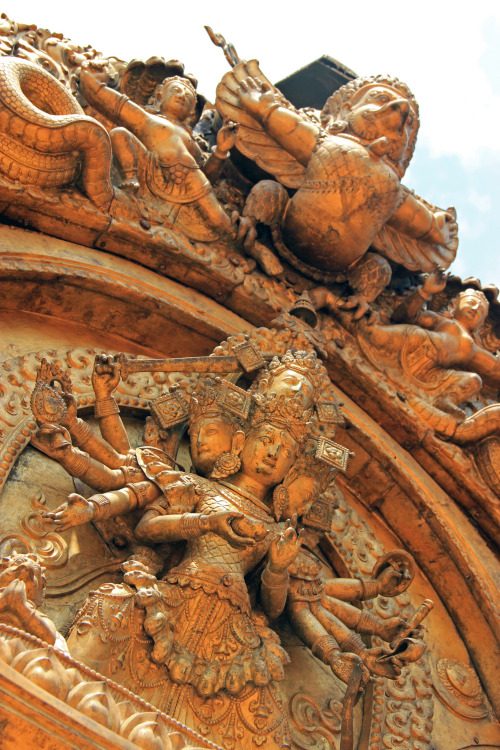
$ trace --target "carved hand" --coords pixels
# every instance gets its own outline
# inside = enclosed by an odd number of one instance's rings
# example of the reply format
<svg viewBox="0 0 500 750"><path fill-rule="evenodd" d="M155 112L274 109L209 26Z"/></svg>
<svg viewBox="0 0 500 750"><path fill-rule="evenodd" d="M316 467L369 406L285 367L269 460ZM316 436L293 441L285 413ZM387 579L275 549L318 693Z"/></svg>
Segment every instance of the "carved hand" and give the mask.
<svg viewBox="0 0 500 750"><path fill-rule="evenodd" d="M240 90L239 94L242 105L250 114L260 119L272 105L276 103L276 95L269 85L261 82L254 78L249 76L244 80L240 82Z"/></svg>
<svg viewBox="0 0 500 750"><path fill-rule="evenodd" d="M227 152L235 146L238 127L237 123L229 121L217 132L217 151L227 154Z"/></svg>
<svg viewBox="0 0 500 750"><path fill-rule="evenodd" d="M296 523L296 514L291 519L287 520L285 524L283 533L274 537L271 543L268 554L270 570L276 574L285 572L296 558L302 544L305 532L302 528L298 534L294 527Z"/></svg>
<svg viewBox="0 0 500 750"><path fill-rule="evenodd" d="M395 639L399 635L401 631L406 625L406 621L399 617L392 617L385 620L382 627L377 630L377 635L387 642L389 643Z"/></svg>
<svg viewBox="0 0 500 750"><path fill-rule="evenodd" d="M91 74L98 81L106 83L110 77L109 72L108 61L105 59L96 59L92 60L84 60L81 65L81 70Z"/></svg>
<svg viewBox="0 0 500 750"><path fill-rule="evenodd" d="M92 385L97 399L102 399L110 397L118 385L120 378L120 367L113 357L105 354L95 356L94 369L92 375Z"/></svg>
<svg viewBox="0 0 500 750"><path fill-rule="evenodd" d="M255 545L255 540L248 536L240 535L232 525L233 520L245 518L242 513L221 511L208 516L208 530L217 534L227 541L230 545L236 548Z"/></svg>
<svg viewBox="0 0 500 750"><path fill-rule="evenodd" d="M63 460L72 450L72 444L69 432L63 427L59 425L44 424L39 427L38 431L31 439L32 444L47 455L59 461Z"/></svg>
<svg viewBox="0 0 500 750"><path fill-rule="evenodd" d="M61 424L64 427L71 431L77 424L77 403L75 398L72 394L66 393L61 392L61 396L65 403L67 408L67 412L65 417Z"/></svg>
<svg viewBox="0 0 500 750"><path fill-rule="evenodd" d="M375 647L377 648L366 649L362 652L361 657L365 665L370 671L373 674L391 679L398 677L402 670L403 665L400 660L393 656L390 660L379 661L380 657L390 654L389 650L383 647Z"/></svg>
<svg viewBox="0 0 500 750"><path fill-rule="evenodd" d="M94 513L94 506L82 496L75 494L70 494L65 502L55 510L50 512L44 512L41 517L54 525L58 531L64 531L70 528L88 523L92 520Z"/></svg>
<svg viewBox="0 0 500 750"><path fill-rule="evenodd" d="M378 589L378 595L386 596L390 597L395 595L395 589L402 580L407 580L411 577L408 568L401 564L398 568L391 566L384 568L377 577Z"/></svg>
<svg viewBox="0 0 500 750"><path fill-rule="evenodd" d="M450 274L448 273L445 274L441 268L427 275L422 286L423 291L428 295L432 295L441 291L446 287L447 281Z"/></svg>
<svg viewBox="0 0 500 750"><path fill-rule="evenodd" d="M361 670L362 676L360 685L360 689L364 688L370 678L370 674L368 670L364 665L362 660L358 655L351 653L342 653L333 651L331 655L329 662L331 668L335 675L347 685L355 667L357 667Z"/></svg>
<svg viewBox="0 0 500 750"><path fill-rule="evenodd" d="M438 211L434 215L433 225L428 237L428 241L438 244L443 245L452 250L458 249L458 225L453 215L444 211Z"/></svg>

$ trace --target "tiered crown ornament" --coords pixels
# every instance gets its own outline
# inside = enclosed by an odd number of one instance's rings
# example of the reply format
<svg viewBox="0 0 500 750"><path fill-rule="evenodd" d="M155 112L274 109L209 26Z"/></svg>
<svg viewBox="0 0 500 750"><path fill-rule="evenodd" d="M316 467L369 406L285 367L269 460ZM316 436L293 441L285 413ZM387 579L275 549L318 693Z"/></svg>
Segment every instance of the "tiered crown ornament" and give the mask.
<svg viewBox="0 0 500 750"><path fill-rule="evenodd" d="M315 352L298 351L293 352L289 349L281 359L274 357L269 365L269 373L272 378L287 370L292 370L307 377L315 387L319 387L319 380L321 368L321 364L319 361Z"/></svg>
<svg viewBox="0 0 500 750"><path fill-rule="evenodd" d="M222 418L229 414L242 422L247 419L251 402L251 397L247 392L224 379L218 378L205 377L199 381L191 396L189 412L189 422L191 427L201 419L212 416Z"/></svg>
<svg viewBox="0 0 500 750"><path fill-rule="evenodd" d="M273 393L262 398L258 407L251 419L251 427L256 428L263 424L268 424L285 429L290 433L299 444L303 444L307 438L311 425L312 409L304 409L304 396L300 393L292 397L280 396Z"/></svg>

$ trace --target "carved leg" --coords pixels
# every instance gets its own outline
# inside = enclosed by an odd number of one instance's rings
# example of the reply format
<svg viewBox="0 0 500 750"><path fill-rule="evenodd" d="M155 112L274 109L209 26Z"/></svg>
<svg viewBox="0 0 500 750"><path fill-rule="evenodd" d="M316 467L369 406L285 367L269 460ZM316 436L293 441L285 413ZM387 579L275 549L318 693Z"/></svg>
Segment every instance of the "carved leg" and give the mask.
<svg viewBox="0 0 500 750"><path fill-rule="evenodd" d="M359 319L370 312L370 303L374 301L391 280L392 272L389 262L377 253L367 252L364 256L350 267L347 273L348 281L355 293L344 305L345 309L357 309L354 315L354 319Z"/></svg>
<svg viewBox="0 0 500 750"><path fill-rule="evenodd" d="M246 250L259 264L266 273L272 276L279 275L284 270L279 260L270 248L258 241L257 236L257 224L261 223L272 228L281 224L289 198L288 194L284 187L275 181L263 180L254 186L247 198L240 223L238 234L238 239L242 241Z"/></svg>
<svg viewBox="0 0 500 750"><path fill-rule="evenodd" d="M144 151L144 147L138 139L134 135L124 128L114 128L110 133L113 150L114 155L124 178L119 185L120 188L135 192L139 189L140 185L138 178L139 157L137 153L141 150Z"/></svg>
<svg viewBox="0 0 500 750"><path fill-rule="evenodd" d="M464 411L458 406L465 402L477 394L482 389L482 380L480 376L475 373L462 372L453 374L451 380L448 384L446 390L434 403L437 408L454 416L463 419L465 415Z"/></svg>

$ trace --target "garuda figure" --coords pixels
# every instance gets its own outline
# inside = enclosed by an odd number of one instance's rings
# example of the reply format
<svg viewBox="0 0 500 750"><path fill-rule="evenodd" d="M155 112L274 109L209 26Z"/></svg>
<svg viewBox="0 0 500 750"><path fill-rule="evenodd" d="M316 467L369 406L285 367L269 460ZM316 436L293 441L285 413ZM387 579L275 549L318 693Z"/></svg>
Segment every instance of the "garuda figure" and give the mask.
<svg viewBox="0 0 500 750"><path fill-rule="evenodd" d="M401 180L412 157L419 123L417 103L407 86L396 79L381 76L354 79L330 96L318 118L295 109L261 72L256 61L237 63L231 72L226 73L217 88L216 106L223 117L239 123L236 144L239 150L276 178L278 182L268 180L258 183L252 190L247 200L240 232L249 247L257 236L256 227L259 222L271 227L275 246L282 256L305 274L322 282L348 280L356 295L349 305L360 305L360 315L391 279L390 259L411 270L430 271L439 266L448 267L455 257L458 243L454 209L442 211L422 200L402 185ZM371 246L382 254L366 253Z"/></svg>

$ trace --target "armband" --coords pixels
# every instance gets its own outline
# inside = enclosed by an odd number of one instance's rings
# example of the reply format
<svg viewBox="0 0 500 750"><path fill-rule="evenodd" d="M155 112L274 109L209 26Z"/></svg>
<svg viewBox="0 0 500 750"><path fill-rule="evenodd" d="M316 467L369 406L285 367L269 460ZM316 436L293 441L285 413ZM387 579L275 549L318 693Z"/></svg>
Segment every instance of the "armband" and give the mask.
<svg viewBox="0 0 500 750"><path fill-rule="evenodd" d="M276 102L272 104L271 104L261 117L261 121L263 125L266 125L269 118L272 113L273 112L281 106L281 102Z"/></svg>
<svg viewBox="0 0 500 750"><path fill-rule="evenodd" d="M76 447L82 446L86 443L93 433L91 426L81 419L77 419L76 425L71 432L73 443Z"/></svg>
<svg viewBox="0 0 500 750"><path fill-rule="evenodd" d="M67 467L70 473L78 478L83 478L86 474L90 467L91 460L88 454L77 449L70 454L70 461L68 461Z"/></svg>

